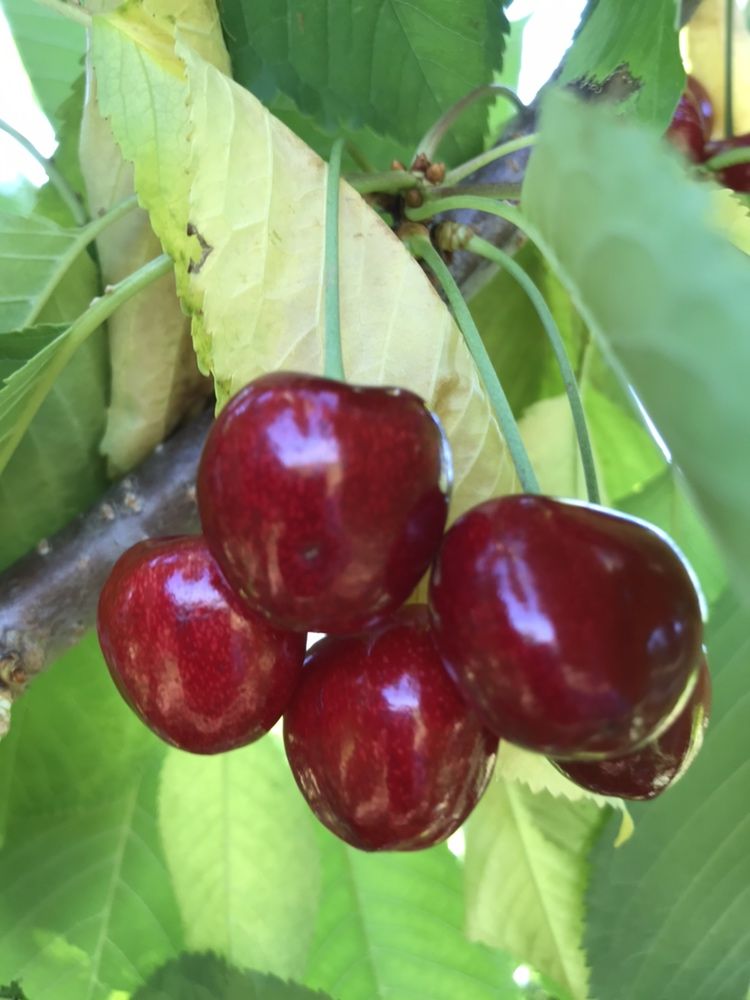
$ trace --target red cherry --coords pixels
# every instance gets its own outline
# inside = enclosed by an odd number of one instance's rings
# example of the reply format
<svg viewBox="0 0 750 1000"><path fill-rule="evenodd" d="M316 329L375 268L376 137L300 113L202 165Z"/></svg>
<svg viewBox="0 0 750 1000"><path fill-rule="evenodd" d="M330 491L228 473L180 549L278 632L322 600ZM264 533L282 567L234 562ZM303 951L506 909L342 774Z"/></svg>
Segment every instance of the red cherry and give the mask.
<svg viewBox="0 0 750 1000"><path fill-rule="evenodd" d="M600 508L537 496L513 495L483 503L462 516L446 534L430 585L430 609L440 652L463 693L499 737L536 751L560 758L617 756L634 750L659 731L689 692L701 655L702 627L700 599L680 555L663 536L640 522Z"/></svg>
<svg viewBox="0 0 750 1000"><path fill-rule="evenodd" d="M277 624L292 629L332 633L356 632L381 620L405 601L429 566L444 530L451 480L450 454L441 426L419 397L402 389L356 387L311 375L278 372L257 379L234 397L215 422L207 440L198 475L198 502L205 535L228 580L257 608Z"/></svg>
<svg viewBox="0 0 750 1000"><path fill-rule="evenodd" d="M494 762L498 739L482 727L449 678L436 651L425 606L409 606L370 633L347 637L327 637L309 651L300 685L284 718L284 737L289 764L301 790L317 818L341 839L362 850L410 850L427 847L447 838L466 819L486 787Z"/></svg>
<svg viewBox="0 0 750 1000"><path fill-rule="evenodd" d="M724 185L734 191L743 193L750 192L750 161L725 168L716 172L716 178ZM709 143L706 149L706 159L710 158L732 149L747 148L750 154L750 134L743 134Z"/></svg>
<svg viewBox="0 0 750 1000"><path fill-rule="evenodd" d="M666 133L666 138L692 162L699 163L704 160L704 125L700 110L690 95L683 94L680 98L669 127Z"/></svg>
<svg viewBox="0 0 750 1000"><path fill-rule="evenodd" d="M97 624L102 651L116 685L131 708L162 739L182 749L207 755L229 750L260 739L279 719L299 679L305 651L305 635L278 631L234 595L201 537L178 537L140 542L117 561L100 595Z"/></svg>
<svg viewBox="0 0 750 1000"><path fill-rule="evenodd" d="M707 90L701 82L694 76L688 75L686 81L686 93L693 101L699 112L701 120L704 139L709 140L713 131L714 121L714 109L712 100Z"/></svg>
<svg viewBox="0 0 750 1000"><path fill-rule="evenodd" d="M711 703L711 681L705 658L702 663L694 691L686 706L668 729L638 752L627 756L600 761L578 761L554 762L559 770L580 786L601 795L636 800L648 800L660 795L686 772L700 749L708 722Z"/></svg>

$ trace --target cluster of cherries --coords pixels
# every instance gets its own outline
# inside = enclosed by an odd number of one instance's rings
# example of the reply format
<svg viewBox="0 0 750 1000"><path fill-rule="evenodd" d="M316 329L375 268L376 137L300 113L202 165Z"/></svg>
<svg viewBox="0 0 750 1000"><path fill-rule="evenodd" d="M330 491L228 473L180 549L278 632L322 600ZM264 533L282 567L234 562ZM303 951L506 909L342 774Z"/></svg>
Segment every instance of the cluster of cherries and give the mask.
<svg viewBox="0 0 750 1000"><path fill-rule="evenodd" d="M685 90L681 96L667 132L667 138L693 163L699 164L730 150L747 148L750 153L750 133L714 140L710 140L714 127L714 112L712 100L702 83L688 74ZM716 172L716 179L725 186L737 192L750 192L750 161L722 168Z"/></svg>
<svg viewBox="0 0 750 1000"><path fill-rule="evenodd" d="M619 797L652 798L676 779L695 752L707 717L710 687L702 646L702 608L691 575L671 542L646 524L594 506L520 493L476 505L445 532L452 478L451 453L441 425L419 397L404 389L359 387L307 374L274 373L255 380L233 398L214 423L202 455L196 492L204 535L143 541L120 557L101 593L98 618L100 643L116 685L135 712L163 739L190 752L217 753L251 743L283 717L285 749L297 784L319 820L348 843L366 850L420 849L446 838L466 819L488 784L500 738L551 757L563 772L588 789ZM428 604L404 604L431 566ZM326 633L306 654L307 632Z"/></svg>

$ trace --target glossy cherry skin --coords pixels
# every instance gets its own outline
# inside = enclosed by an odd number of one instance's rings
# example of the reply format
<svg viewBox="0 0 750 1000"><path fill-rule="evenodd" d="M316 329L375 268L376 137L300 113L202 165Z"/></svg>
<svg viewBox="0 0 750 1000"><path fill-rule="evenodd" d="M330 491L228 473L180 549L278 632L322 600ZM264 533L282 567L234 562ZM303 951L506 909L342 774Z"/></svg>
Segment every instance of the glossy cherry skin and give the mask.
<svg viewBox="0 0 750 1000"><path fill-rule="evenodd" d="M560 771L581 787L602 795L632 800L650 800L661 794L685 773L700 749L709 718L711 703L711 682L707 664L704 658L691 698L677 718L661 735L634 754L600 761L553 761Z"/></svg>
<svg viewBox="0 0 750 1000"><path fill-rule="evenodd" d="M246 605L230 588L201 537L176 537L140 542L125 553L116 563L100 595L97 623L100 645L114 682L131 708L157 735L174 746L194 753L211 754L231 750L259 739L279 720L300 678L305 652L305 635L278 630Z"/></svg>
<svg viewBox="0 0 750 1000"><path fill-rule="evenodd" d="M425 606L409 606L372 631L355 636L325 638L309 651L300 685L284 718L284 739L290 767L305 798L318 819L342 840L362 850L412 850L427 847L447 838L466 819L483 792L491 774L498 742L466 705L444 669L435 647Z"/></svg>
<svg viewBox="0 0 750 1000"><path fill-rule="evenodd" d="M717 179L724 185L734 191L744 193L750 192L750 161L725 168L716 172ZM732 149L745 148L750 152L750 134L744 134L710 143L706 148L706 159L710 158Z"/></svg>
<svg viewBox="0 0 750 1000"><path fill-rule="evenodd" d="M446 519L452 472L449 450L441 426L419 397L407 390L357 387L311 375L278 372L256 379L237 394L219 415L207 439L198 474L198 502L205 535L226 576L254 607L284 628L339 634L356 632L383 619L405 601L427 569L439 545Z"/></svg>
<svg viewBox="0 0 750 1000"><path fill-rule="evenodd" d="M600 508L538 496L512 495L482 503L462 516L445 536L430 582L430 610L440 652L463 693L497 735L526 748L559 758L616 756L635 750L664 726L687 698L701 657L702 623L700 598L679 553L661 535L640 522Z"/></svg>
<svg viewBox="0 0 750 1000"><path fill-rule="evenodd" d="M704 137L707 142L710 138L713 130L715 116L713 103L707 89L695 76L687 75L685 91L696 105L700 115Z"/></svg>
<svg viewBox="0 0 750 1000"><path fill-rule="evenodd" d="M681 151L685 157L695 163L703 162L705 141L703 117L694 99L688 94L683 94L680 98L666 135L671 144Z"/></svg>

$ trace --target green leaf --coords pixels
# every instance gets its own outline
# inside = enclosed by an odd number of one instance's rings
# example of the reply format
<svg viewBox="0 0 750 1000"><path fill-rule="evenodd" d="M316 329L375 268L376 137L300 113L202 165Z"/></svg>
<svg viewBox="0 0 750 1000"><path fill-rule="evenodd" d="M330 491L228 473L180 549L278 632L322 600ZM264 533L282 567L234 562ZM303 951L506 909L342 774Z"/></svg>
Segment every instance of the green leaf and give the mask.
<svg viewBox="0 0 750 1000"><path fill-rule="evenodd" d="M744 1000L750 979L750 856L747 850L750 822L747 805L750 800L750 695L750 616L730 594L714 608L706 642L714 684L713 711L703 748L686 776L655 802L632 805L637 834L623 847L613 851L607 830L591 855L591 882L588 898L587 948L592 970L592 988L597 1000L681 1000L688 997L715 1000Z"/></svg>
<svg viewBox="0 0 750 1000"><path fill-rule="evenodd" d="M67 326L60 324L42 324L20 332L0 332L0 381L5 381L15 372L58 337L65 332Z"/></svg>
<svg viewBox="0 0 750 1000"><path fill-rule="evenodd" d="M468 910L467 929L472 938L509 951L563 986L575 1000L586 1000L588 973L582 946L584 923L584 892L588 871L587 852L602 824L603 811L591 801L570 802L544 793L535 795L525 786L495 778L468 823L465 871Z"/></svg>
<svg viewBox="0 0 750 1000"><path fill-rule="evenodd" d="M224 1000L317 1000L328 1000L322 993L313 992L298 984L282 981L276 977L251 971L240 970L228 964L221 958L212 954L186 954L162 967L133 995L132 1000Z"/></svg>
<svg viewBox="0 0 750 1000"><path fill-rule="evenodd" d="M165 750L126 707L112 683L92 636L38 680L14 709L10 735L0 744L0 784L5 836L0 856L0 968L4 977L19 979L33 1000L108 1000L113 990L133 990L152 969L182 949L181 928L158 837L156 818L157 768Z"/></svg>
<svg viewBox="0 0 750 1000"><path fill-rule="evenodd" d="M92 260L76 250L79 242L79 231L62 228L52 221L37 216L29 217L0 212L0 331L19 330L33 323L43 314L45 320L55 322L74 318L68 304L73 297L78 301L85 298L85 306L89 303L96 285L96 273ZM64 287L59 287L64 277Z"/></svg>
<svg viewBox="0 0 750 1000"><path fill-rule="evenodd" d="M62 120L58 115L61 105L68 96L74 82L80 74L81 63L85 50L85 29L79 24L62 17L57 13L29 0L1 0L2 6L11 28L15 42L43 110L56 128L62 124Z"/></svg>
<svg viewBox="0 0 750 1000"><path fill-rule="evenodd" d="M198 758L170 750L164 769L160 800L160 824L164 845L184 923L187 945L194 950L211 950L227 957L234 964L284 976L298 977L304 969L318 905L320 882L319 858L310 815L295 786L283 754L272 736L249 747L216 757Z"/></svg>
<svg viewBox="0 0 750 1000"><path fill-rule="evenodd" d="M726 588L727 582L723 563L705 527L696 513L675 470L667 466L662 473L639 490L619 500L617 506L624 511L657 525L669 534L686 556L699 578L705 598L710 603L716 600Z"/></svg>
<svg viewBox="0 0 750 1000"><path fill-rule="evenodd" d="M545 105L541 140L532 156L521 202L532 233L562 279L609 360L625 382L632 385L667 446L736 577L750 594L750 464L746 461L750 406L745 374L750 368L750 339L747 335L747 317L750 313L750 258L736 250L709 222L710 192L688 180L681 165L652 133L615 119L611 113L558 93Z"/></svg>
<svg viewBox="0 0 750 1000"><path fill-rule="evenodd" d="M225 32L236 79L267 104L279 90L326 128L340 124L352 128L367 126L413 147L441 113L475 87L492 80L492 72L502 64L503 36L510 27L497 0L418 0L409 4L399 0L380 0L365 5L351 0L309 3L298 0L224 0L222 10ZM471 155L480 149L487 117L487 103L475 106L463 116L442 148L450 160Z"/></svg>
<svg viewBox="0 0 750 1000"><path fill-rule="evenodd" d="M464 907L460 865L444 845L415 853L364 854L347 846L319 827L324 877L322 901L306 979L309 986L325 989L339 1000L488 1000L518 1000L525 995L511 979L517 963L508 956L468 942L464 934Z"/></svg>
<svg viewBox="0 0 750 1000"><path fill-rule="evenodd" d="M684 84L685 76L680 56L676 5L674 0L637 0L624 4L619 0L597 0L565 59L561 77L561 83L580 82L595 93L615 75L623 83L623 96L633 94L625 106L634 111L638 118L662 131L668 126Z"/></svg>

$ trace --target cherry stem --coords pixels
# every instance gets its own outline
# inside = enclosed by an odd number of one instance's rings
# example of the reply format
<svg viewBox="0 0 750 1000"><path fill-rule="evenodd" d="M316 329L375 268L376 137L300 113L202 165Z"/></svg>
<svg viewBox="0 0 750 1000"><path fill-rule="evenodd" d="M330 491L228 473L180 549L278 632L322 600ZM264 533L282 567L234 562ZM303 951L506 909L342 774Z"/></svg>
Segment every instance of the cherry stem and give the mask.
<svg viewBox="0 0 750 1000"><path fill-rule="evenodd" d="M514 91L504 85L492 83L480 86L467 94L458 101L443 114L427 132L417 146L415 153L415 159L422 152L430 161L434 160L438 147L450 130L455 122L461 115L478 101L489 96L503 96L515 105L516 110L522 113L526 112L526 107Z"/></svg>
<svg viewBox="0 0 750 1000"><path fill-rule="evenodd" d="M535 133L519 137L489 149L463 164L451 170L446 174L445 181L446 186L458 184L462 180L476 171L499 159L535 145L538 140L538 134Z"/></svg>
<svg viewBox="0 0 750 1000"><path fill-rule="evenodd" d="M421 179L411 172L399 170L348 175L346 181L361 194L377 193L381 194L392 194L418 187Z"/></svg>
<svg viewBox="0 0 750 1000"><path fill-rule="evenodd" d="M65 0L35 0L39 4L57 12L59 14L86 27L90 27L92 19L91 13L86 9Z"/></svg>
<svg viewBox="0 0 750 1000"><path fill-rule="evenodd" d="M341 335L340 312L339 234L341 171L341 162L345 143L343 139L338 139L333 144L329 160L326 187L326 216L324 262L325 318L324 372L327 377L341 381L345 381Z"/></svg>
<svg viewBox="0 0 750 1000"><path fill-rule="evenodd" d="M4 120L0 120L0 129L11 137L37 161L45 172L50 182L56 190L67 207L75 224L81 227L87 223L88 217L78 196L51 159L46 158L26 137Z"/></svg>
<svg viewBox="0 0 750 1000"><path fill-rule="evenodd" d="M417 208L407 208L405 214L412 221L424 221L444 212L465 209L473 210L497 216L506 220L520 229L524 231L524 219L519 209L504 202L478 194L470 195L451 195L447 197L438 197L433 200L429 199L421 206Z"/></svg>
<svg viewBox="0 0 750 1000"><path fill-rule="evenodd" d="M496 417L518 475L523 490L528 493L540 493L540 488L509 402L468 307L453 276L440 255L426 236L419 234L411 234L406 239L407 244L414 255L427 263L444 291L466 344L472 356Z"/></svg>
<svg viewBox="0 0 750 1000"><path fill-rule="evenodd" d="M704 162L703 167L708 170L713 171L718 171L733 166L750 162L750 146L745 146L723 151Z"/></svg>
<svg viewBox="0 0 750 1000"><path fill-rule="evenodd" d="M461 247L501 266L515 279L528 296L541 322L553 351L561 374L571 411L581 456L588 498L592 504L600 504L600 494L594 457L583 405L577 381L565 349L559 329L543 296L526 271L505 251L469 231L468 238Z"/></svg>
<svg viewBox="0 0 750 1000"><path fill-rule="evenodd" d="M734 13L734 0L725 0L724 23L725 36L724 42L724 128L726 137L732 137L734 133L733 92L733 35Z"/></svg>

